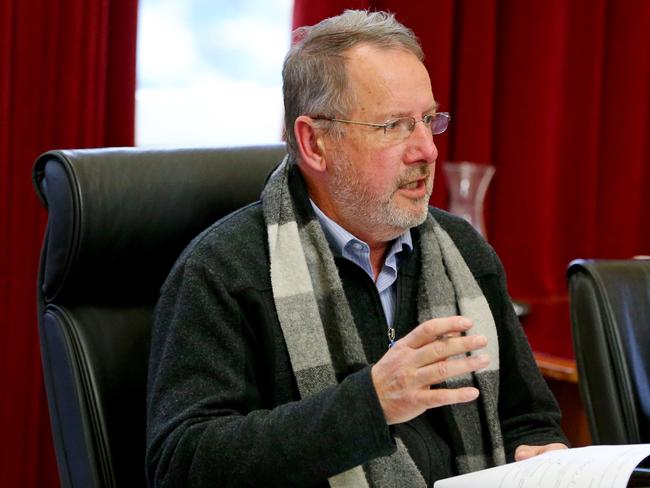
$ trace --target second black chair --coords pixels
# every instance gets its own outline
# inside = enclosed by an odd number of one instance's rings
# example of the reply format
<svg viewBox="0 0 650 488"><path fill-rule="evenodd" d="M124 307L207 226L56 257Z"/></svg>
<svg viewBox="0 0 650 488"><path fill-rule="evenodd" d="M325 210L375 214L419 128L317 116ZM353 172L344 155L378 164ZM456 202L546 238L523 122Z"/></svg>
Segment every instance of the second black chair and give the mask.
<svg viewBox="0 0 650 488"><path fill-rule="evenodd" d="M577 260L570 264L568 271L571 317L574 346L579 375L579 384L588 419L593 442L597 444L626 444L650 442L650 260L597 260L593 261Z"/></svg>

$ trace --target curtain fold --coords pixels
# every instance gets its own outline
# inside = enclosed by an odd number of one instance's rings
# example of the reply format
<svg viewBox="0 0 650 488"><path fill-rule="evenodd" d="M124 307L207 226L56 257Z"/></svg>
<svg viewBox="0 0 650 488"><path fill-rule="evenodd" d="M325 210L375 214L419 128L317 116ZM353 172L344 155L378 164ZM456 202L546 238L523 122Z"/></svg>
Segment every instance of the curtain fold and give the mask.
<svg viewBox="0 0 650 488"><path fill-rule="evenodd" d="M650 193L642 187L650 178L650 1L580 0L569 2L561 0L487 0L479 2L439 0L423 3L393 0L356 2L322 0L315 9L309 0L295 0L294 26L310 25L350 7L392 11L398 19L414 30L422 43L436 98L453 114L449 133L436 140L440 150L432 205L447 207L447 193L441 168L443 161L470 161L493 164L497 169L486 200L487 236L504 262L512 295L531 304L531 314L524 319L525 330L535 350L572 358L565 270L569 261L576 258L624 258L650 253Z"/></svg>
<svg viewBox="0 0 650 488"><path fill-rule="evenodd" d="M135 97L135 56L137 0L4 0L0 6L0 418L3 440L0 444L0 486L42 487L58 485L47 407L42 380L38 340L35 290L38 259L46 214L37 199L31 183L32 164L38 155L49 149L133 145Z"/></svg>

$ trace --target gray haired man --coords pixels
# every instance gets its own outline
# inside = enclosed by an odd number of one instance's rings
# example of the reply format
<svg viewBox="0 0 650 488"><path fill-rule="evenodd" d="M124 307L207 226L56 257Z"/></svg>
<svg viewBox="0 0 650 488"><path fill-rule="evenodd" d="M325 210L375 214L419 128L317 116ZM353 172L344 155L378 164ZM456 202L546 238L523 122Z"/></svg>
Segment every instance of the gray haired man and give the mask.
<svg viewBox="0 0 650 488"><path fill-rule="evenodd" d="M438 109L418 41L412 32L386 13L348 12L301 30L283 65L287 156L269 178L260 201L217 222L192 243L177 262L163 288L155 317L149 379L147 473L151 486L280 486L427 487L438 479L565 447L558 408L538 371L507 294L503 269L492 248L464 221L428 205L438 153L433 137L445 131L451 117Z"/></svg>

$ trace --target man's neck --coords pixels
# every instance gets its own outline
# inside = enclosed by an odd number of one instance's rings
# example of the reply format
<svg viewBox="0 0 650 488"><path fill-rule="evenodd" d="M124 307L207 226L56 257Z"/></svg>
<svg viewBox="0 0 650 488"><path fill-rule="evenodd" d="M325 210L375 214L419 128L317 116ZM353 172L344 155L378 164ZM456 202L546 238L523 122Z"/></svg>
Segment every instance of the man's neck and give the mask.
<svg viewBox="0 0 650 488"><path fill-rule="evenodd" d="M383 240L373 239L372 237L361 232L355 232L355 229L348 226L334 215L328 214L327 209L323 209L314 199L310 197L311 204L312 204L321 221L326 220L341 228L345 233L354 238L367 244L369 249L369 259L372 270L373 278L376 281L384 265L393 240Z"/></svg>
<svg viewBox="0 0 650 488"><path fill-rule="evenodd" d="M385 242L378 246L374 246L369 243L370 249L370 262L372 267L373 275L375 283L383 267L389 247L389 243Z"/></svg>

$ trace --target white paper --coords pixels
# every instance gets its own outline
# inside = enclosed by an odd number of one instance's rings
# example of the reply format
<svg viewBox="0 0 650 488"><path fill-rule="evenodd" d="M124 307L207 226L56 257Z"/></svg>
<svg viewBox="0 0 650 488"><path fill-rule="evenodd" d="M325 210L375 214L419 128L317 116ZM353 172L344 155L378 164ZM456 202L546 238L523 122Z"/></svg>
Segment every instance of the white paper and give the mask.
<svg viewBox="0 0 650 488"><path fill-rule="evenodd" d="M619 445L595 446L551 451L526 460L437 481L433 488L497 487L502 488L618 488L625 488L635 467L645 458L650 455L650 444L637 444L635 445Z"/></svg>

